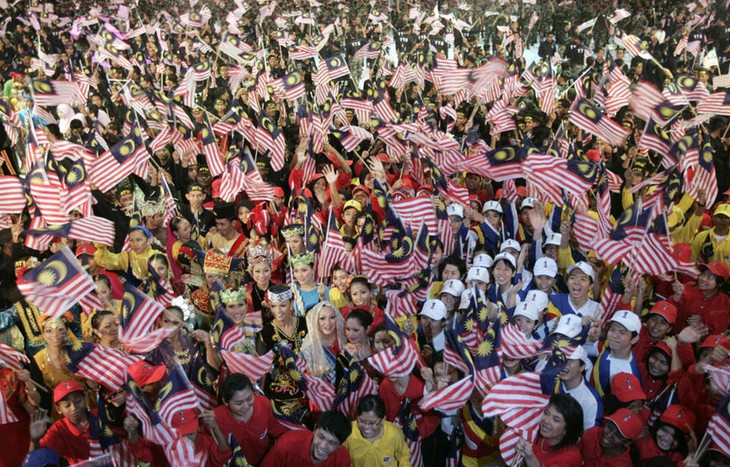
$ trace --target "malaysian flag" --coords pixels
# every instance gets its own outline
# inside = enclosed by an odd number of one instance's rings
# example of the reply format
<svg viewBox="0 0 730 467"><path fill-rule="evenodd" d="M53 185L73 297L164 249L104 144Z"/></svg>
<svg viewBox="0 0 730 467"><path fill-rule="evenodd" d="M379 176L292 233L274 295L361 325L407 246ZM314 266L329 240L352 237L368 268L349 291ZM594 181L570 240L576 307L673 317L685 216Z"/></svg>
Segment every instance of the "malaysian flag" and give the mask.
<svg viewBox="0 0 730 467"><path fill-rule="evenodd" d="M519 148L516 146L505 146L488 152L483 156L486 158L487 176L496 181L503 181L516 178L524 177L521 162L519 155Z"/></svg>
<svg viewBox="0 0 730 467"><path fill-rule="evenodd" d="M166 456L172 465L200 465L200 459L196 459L193 443L178 435L176 431L156 412L138 384L129 376L127 382L127 390L126 411L140 422L144 439L163 447Z"/></svg>
<svg viewBox="0 0 730 467"><path fill-rule="evenodd" d="M706 114L730 116L730 91L725 91L723 92L718 92L711 94L697 105L697 113L702 114Z"/></svg>
<svg viewBox="0 0 730 467"><path fill-rule="evenodd" d="M353 59L357 61L358 60L366 58L374 60L378 59L382 51L382 43L375 41L373 42L369 42L357 51L354 53Z"/></svg>
<svg viewBox="0 0 730 467"><path fill-rule="evenodd" d="M304 96L306 92L302 70L295 70L272 82L271 85L281 93L287 99L291 101L295 101Z"/></svg>
<svg viewBox="0 0 730 467"><path fill-rule="evenodd" d="M689 170L685 171L685 186L688 194L696 199L699 199L700 192L704 191L708 203L712 204L717 199L718 193L718 184L713 155L714 151L709 138L706 137L696 165L692 164L687 167L693 171L693 175L688 174Z"/></svg>
<svg viewBox="0 0 730 467"><path fill-rule="evenodd" d="M160 328L151 332L132 340L125 341L123 346L126 352L137 354L145 354L151 352L160 345L162 341L177 331L175 328Z"/></svg>
<svg viewBox="0 0 730 467"><path fill-rule="evenodd" d="M124 284L125 291L123 296L121 313L119 317L120 321L119 336L120 342L126 345L128 342L132 342L144 337L149 334L157 317L164 311L164 308L158 303L128 282Z"/></svg>
<svg viewBox="0 0 730 467"><path fill-rule="evenodd" d="M525 167L530 174L538 174L550 180L559 181L561 187L570 192L580 195L587 193L595 183L598 169L597 164L593 162L574 157L570 159L565 159L544 154L539 154L533 153L528 158Z"/></svg>
<svg viewBox="0 0 730 467"><path fill-rule="evenodd" d="M11 369L18 370L22 369L21 363L30 363L29 359L24 353L20 352L5 344L0 341L0 365Z"/></svg>
<svg viewBox="0 0 730 467"><path fill-rule="evenodd" d="M655 211L653 207L642 209L638 201L634 206L625 210L610 233L608 238L601 239L594 243L594 247L598 257L604 260L612 266L624 259L628 259L628 256L633 253L634 247L642 241L647 232Z"/></svg>
<svg viewBox="0 0 730 467"><path fill-rule="evenodd" d="M271 367L275 356L273 351L268 352L262 356L254 356L238 352L233 352L221 349L220 352L228 368L234 373L241 373L247 376L253 381L257 381L265 374L271 371Z"/></svg>
<svg viewBox="0 0 730 467"><path fill-rule="evenodd" d="M0 191L3 195L0 199L0 213L21 213L25 208L27 199L24 191L23 184L17 176L0 176Z"/></svg>
<svg viewBox="0 0 730 467"><path fill-rule="evenodd" d="M632 91L632 96L629 100L629 104L631 109L635 115L645 121L653 120L665 125L680 113L681 107L674 105L666 99L664 95L651 84L643 81L636 84Z"/></svg>
<svg viewBox="0 0 730 467"><path fill-rule="evenodd" d="M18 280L18 288L25 297L43 311L48 318L61 316L80 300L83 296L91 292L94 288L94 282L78 260L68 248L64 248L50 257L38 267L26 271Z"/></svg>
<svg viewBox="0 0 730 467"><path fill-rule="evenodd" d="M253 201L271 201L273 194L273 187L264 181L261 176L256 165L249 151L245 151L242 156L240 170L245 174L244 183L244 189L249 197Z"/></svg>
<svg viewBox="0 0 730 467"><path fill-rule="evenodd" d="M83 218L63 224L58 224L36 229L30 229L26 232L30 235L52 235L53 237L74 239L92 243L98 243L110 246L114 246L114 240L115 230L114 223L110 220L105 218L94 216Z"/></svg>
<svg viewBox="0 0 730 467"><path fill-rule="evenodd" d="M296 367L306 382L305 389L307 398L317 411L322 412L332 409L334 403L335 395L334 386L328 381L321 377L314 376L307 371L307 366L306 361L302 358L296 358Z"/></svg>
<svg viewBox="0 0 730 467"><path fill-rule="evenodd" d="M671 104L685 106L691 102L702 101L706 99L710 94L705 85L700 81L688 75L679 75L671 82L666 86L662 92L663 95Z"/></svg>
<svg viewBox="0 0 730 467"><path fill-rule="evenodd" d="M336 54L319 62L324 65L324 68L320 67L320 72L325 71L328 81L337 79L338 78L346 77L350 75L350 71L346 62L342 54Z"/></svg>
<svg viewBox="0 0 730 467"><path fill-rule="evenodd" d="M333 213L333 208L330 207L327 235L321 249L321 255L318 266L319 268L318 278L329 277L334 266L342 261L346 255L345 245L341 233L337 227L336 218Z"/></svg>
<svg viewBox="0 0 730 467"><path fill-rule="evenodd" d="M241 158L237 156L236 157L230 158L226 165L226 169L221 176L220 195L221 199L227 202L231 202L235 200L236 196L244 189L245 179L245 175L241 168ZM239 151L236 147L235 151ZM231 149L233 153L234 148Z"/></svg>
<svg viewBox="0 0 730 467"><path fill-rule="evenodd" d="M271 165L272 170L279 171L283 168L285 160L285 143L284 136L276 124L265 112L261 112L258 125L255 132L256 138L255 144L258 148L270 151Z"/></svg>
<svg viewBox="0 0 730 467"><path fill-rule="evenodd" d="M347 152L354 151L363 141L367 140L371 142L373 141L373 136L371 132L359 126L344 126L331 133L335 134L340 140L340 141Z"/></svg>
<svg viewBox="0 0 730 467"><path fill-rule="evenodd" d="M346 350L341 354L345 359L337 358L336 371L336 384L335 382L336 395L333 408L340 411L348 416L352 416L360 401L364 395L377 394L377 386L365 371L361 364Z"/></svg>
<svg viewBox="0 0 730 467"><path fill-rule="evenodd" d="M206 162L210 170L211 176L216 177L221 174L225 170L217 141L208 117L206 113L205 118L205 124L201 130L200 137L202 148L205 155Z"/></svg>
<svg viewBox="0 0 730 467"><path fill-rule="evenodd" d="M53 106L62 104L75 105L83 100L78 87L75 82L54 80L32 79L33 99L36 105L48 105Z"/></svg>
<svg viewBox="0 0 730 467"><path fill-rule="evenodd" d="M6 424L14 423L19 421L8 404L5 395L4 391L0 391L0 426Z"/></svg>
<svg viewBox="0 0 730 467"><path fill-rule="evenodd" d="M574 106L570 113L569 121L583 130L600 138L608 142L613 145L620 145L629 136L630 131L601 113L599 109L589 101L585 99L580 99Z"/></svg>
<svg viewBox="0 0 730 467"><path fill-rule="evenodd" d="M715 445L726 457L730 457L730 393L727 393L718 406L707 427L707 433L715 443Z"/></svg>
<svg viewBox="0 0 730 467"><path fill-rule="evenodd" d="M628 267L622 264L618 264L612 271L608 282L602 293L598 311L595 317L596 320L600 320L601 323L605 323L613 314L618 308L621 303L625 291L624 280L628 273Z"/></svg>
<svg viewBox="0 0 730 467"><path fill-rule="evenodd" d="M136 124L130 133L98 158L90 170L92 180L100 191L105 192L110 190L117 186L119 182L133 172L146 176L147 162L150 156L142 139L140 127Z"/></svg>
<svg viewBox="0 0 730 467"><path fill-rule="evenodd" d="M631 16L630 12L624 9L616 9L612 17L610 19L609 17L609 22L615 25L617 23L622 20Z"/></svg>
<svg viewBox="0 0 730 467"><path fill-rule="evenodd" d="M172 424L174 414L183 411L200 409L199 401L185 373L180 364L176 364L173 368L168 368L169 372L160 391L156 404L159 414L163 421Z"/></svg>
<svg viewBox="0 0 730 467"><path fill-rule="evenodd" d="M678 161L670 155L670 151L672 144L669 136L667 132L663 130L662 126L650 119L638 143L639 148L655 151L663 156L661 163L665 168L669 168L677 164Z"/></svg>
<svg viewBox="0 0 730 467"><path fill-rule="evenodd" d="M67 364L69 371L77 375L94 381L104 386L112 392L116 392L125 384L127 377L127 368L135 362L142 359L142 356L132 356L120 350L78 341L66 348L69 360Z"/></svg>

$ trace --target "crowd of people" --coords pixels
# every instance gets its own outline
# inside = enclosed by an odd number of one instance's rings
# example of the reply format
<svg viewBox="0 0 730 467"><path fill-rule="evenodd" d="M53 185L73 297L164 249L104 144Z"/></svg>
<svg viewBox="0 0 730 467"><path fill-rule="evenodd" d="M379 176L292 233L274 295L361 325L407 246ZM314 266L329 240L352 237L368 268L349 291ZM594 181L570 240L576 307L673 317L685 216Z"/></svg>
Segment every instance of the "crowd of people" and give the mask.
<svg viewBox="0 0 730 467"><path fill-rule="evenodd" d="M4 82L0 110L0 364L0 466L71 465L93 459L105 465L426 466L464 465L593 466L730 465L730 137L730 46L729 1L512 1L230 2L33 2L0 3L0 76ZM52 289L76 264L93 285L82 291Z"/></svg>

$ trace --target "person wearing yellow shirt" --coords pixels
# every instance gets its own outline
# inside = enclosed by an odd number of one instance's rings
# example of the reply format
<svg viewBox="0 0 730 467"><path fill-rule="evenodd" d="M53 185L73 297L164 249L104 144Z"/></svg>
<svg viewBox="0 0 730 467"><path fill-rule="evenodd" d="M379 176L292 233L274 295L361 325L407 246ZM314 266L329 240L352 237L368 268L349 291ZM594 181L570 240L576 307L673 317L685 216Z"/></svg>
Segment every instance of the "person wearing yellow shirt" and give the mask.
<svg viewBox="0 0 730 467"><path fill-rule="evenodd" d="M358 407L357 420L352 422L352 432L344 444L350 454L352 467L365 467L377 465L405 467L410 465L410 450L406 442L402 430L392 423L385 419L385 403L378 395L369 395L360 400Z"/></svg>
<svg viewBox="0 0 730 467"><path fill-rule="evenodd" d="M148 269L147 264L150 257L159 251L152 248L152 233L146 228L142 226L138 226L130 229L129 236L130 250L117 253L110 252L105 245L96 244L97 249L93 256L98 266L106 270L116 271L120 271L124 274L131 272L132 276L140 281L144 280L148 274Z"/></svg>
<svg viewBox="0 0 730 467"><path fill-rule="evenodd" d="M708 263L712 261L721 261L730 266L730 204L719 204L715 210L712 217L714 227L708 230L703 231L694 236L691 244L692 248L692 261L699 260L704 263Z"/></svg>

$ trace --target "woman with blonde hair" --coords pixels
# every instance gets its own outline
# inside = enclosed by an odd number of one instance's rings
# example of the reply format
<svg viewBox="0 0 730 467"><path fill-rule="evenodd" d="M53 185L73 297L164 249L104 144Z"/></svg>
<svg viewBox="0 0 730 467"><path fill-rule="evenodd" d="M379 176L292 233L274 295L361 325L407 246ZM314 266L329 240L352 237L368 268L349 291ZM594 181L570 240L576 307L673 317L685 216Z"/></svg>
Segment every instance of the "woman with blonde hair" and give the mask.
<svg viewBox="0 0 730 467"><path fill-rule="evenodd" d="M324 301L317 304L308 312L306 317L308 333L303 342L301 354L307 364L310 374L321 377L334 384L335 378L336 357L346 344L345 331L345 321L342 315L332 303Z"/></svg>

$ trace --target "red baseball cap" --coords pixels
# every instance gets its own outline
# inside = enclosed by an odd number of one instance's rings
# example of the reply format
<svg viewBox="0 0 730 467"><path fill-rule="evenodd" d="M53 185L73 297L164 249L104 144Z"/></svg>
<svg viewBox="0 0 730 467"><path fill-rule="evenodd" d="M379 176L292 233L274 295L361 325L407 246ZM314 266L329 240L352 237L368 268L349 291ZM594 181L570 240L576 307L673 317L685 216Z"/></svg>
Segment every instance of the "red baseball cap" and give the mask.
<svg viewBox="0 0 730 467"><path fill-rule="evenodd" d="M53 399L54 403L58 403L71 393L76 392L84 392L84 386L79 381L75 380L66 380L57 385L54 389L53 394Z"/></svg>
<svg viewBox="0 0 730 467"><path fill-rule="evenodd" d="M173 414L171 422L171 426L177 430L179 435L183 436L197 432L199 427L198 412L196 409L187 409L178 411Z"/></svg>
<svg viewBox="0 0 730 467"><path fill-rule="evenodd" d="M77 246L75 254L77 257L83 254L92 255L96 252L96 247L91 243L82 243Z"/></svg>
<svg viewBox="0 0 730 467"><path fill-rule="evenodd" d="M676 306L668 301L663 300L658 302L649 310L648 314L655 314L663 317L671 326L676 322L677 316L678 311Z"/></svg>
<svg viewBox="0 0 730 467"><path fill-rule="evenodd" d="M620 432L623 437L631 441L638 439L643 429L643 422L640 416L628 409L624 408L617 409L617 411L610 415L605 416L605 419L613 422Z"/></svg>
<svg viewBox="0 0 730 467"><path fill-rule="evenodd" d="M279 197L284 198L285 196L283 188L276 186L274 187L273 188L273 195Z"/></svg>
<svg viewBox="0 0 730 467"><path fill-rule="evenodd" d="M700 349L705 348L714 348L720 346L730 350L730 340L721 335L709 335L699 346Z"/></svg>
<svg viewBox="0 0 730 467"><path fill-rule="evenodd" d="M695 429L696 417L694 411L687 407L680 404L675 404L669 406L663 413L660 418L659 421L673 426L681 430L686 434Z"/></svg>
<svg viewBox="0 0 730 467"><path fill-rule="evenodd" d="M143 386L160 381L165 376L166 369L165 365L152 366L147 361L137 361L128 368L128 372L135 382L141 386Z"/></svg>
<svg viewBox="0 0 730 467"><path fill-rule="evenodd" d="M361 191L362 191L369 195L370 194L370 190L367 186L360 184L353 188L352 192L353 196L356 192Z"/></svg>
<svg viewBox="0 0 730 467"><path fill-rule="evenodd" d="M594 149L593 149L586 151L586 156L589 161L597 162L601 160L601 155L599 151Z"/></svg>
<svg viewBox="0 0 730 467"><path fill-rule="evenodd" d="M643 390L637 377L630 373L618 373L613 378L611 382L611 394L617 397L619 401L626 403L636 400L646 400L647 398L645 393Z"/></svg>
<svg viewBox="0 0 730 467"><path fill-rule="evenodd" d="M726 281L730 278L730 268L722 261L712 261L712 262L705 264L698 265L700 270L708 269L714 274L721 277Z"/></svg>

